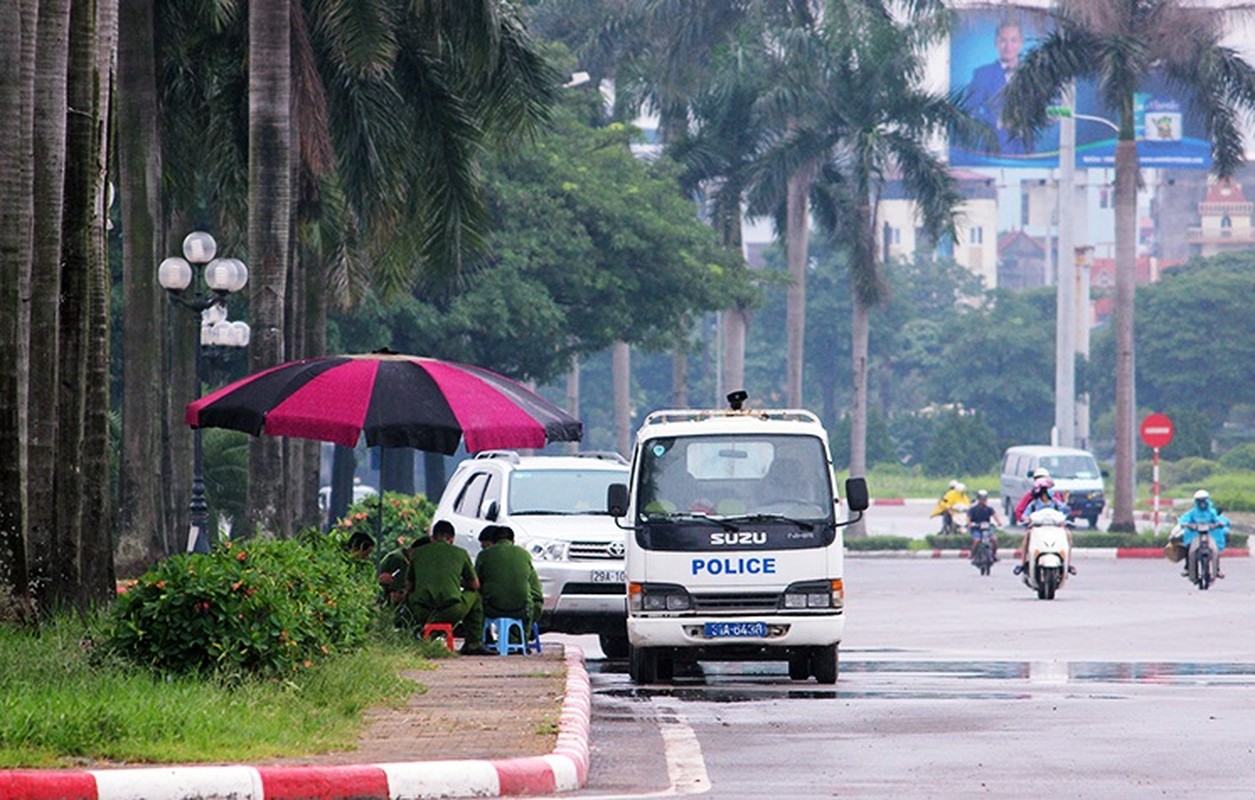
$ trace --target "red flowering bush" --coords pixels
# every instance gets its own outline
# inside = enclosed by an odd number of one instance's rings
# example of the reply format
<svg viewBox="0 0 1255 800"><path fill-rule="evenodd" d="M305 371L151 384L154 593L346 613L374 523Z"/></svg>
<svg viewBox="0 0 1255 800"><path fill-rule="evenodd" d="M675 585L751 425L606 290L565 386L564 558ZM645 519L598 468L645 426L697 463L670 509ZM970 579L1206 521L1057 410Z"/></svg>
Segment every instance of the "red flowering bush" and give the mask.
<svg viewBox="0 0 1255 800"><path fill-rule="evenodd" d="M398 537L404 536L408 541L426 534L437 506L421 494L410 495L394 492L385 492L382 499L382 525L379 518L381 503L379 495L369 496L351 506L346 513L331 530L330 534L335 541L346 542L353 533L360 532L368 534L376 543L375 554L377 556L395 547Z"/></svg>
<svg viewBox="0 0 1255 800"><path fill-rule="evenodd" d="M296 541L253 540L243 543L224 543L205 555L178 555L156 565L116 600L113 608L110 648L130 659L161 671L217 671L230 675L253 673L282 675L313 664L329 654L358 647L370 630L375 610L375 580L368 566L350 556L339 542L316 532L306 532Z"/></svg>

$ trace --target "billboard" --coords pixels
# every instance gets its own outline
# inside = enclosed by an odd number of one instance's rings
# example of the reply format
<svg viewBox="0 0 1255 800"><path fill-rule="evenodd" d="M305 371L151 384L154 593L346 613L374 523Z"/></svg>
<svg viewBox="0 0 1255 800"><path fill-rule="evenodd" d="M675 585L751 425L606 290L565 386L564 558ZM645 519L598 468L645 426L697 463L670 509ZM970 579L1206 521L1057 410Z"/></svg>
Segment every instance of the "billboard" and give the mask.
<svg viewBox="0 0 1255 800"><path fill-rule="evenodd" d="M992 126L997 134L999 147L985 151L950 142L950 164L954 166L993 168L1053 168L1058 166L1059 136L1058 125L1050 125L1033 137L1019 138L1001 126L1001 91L1021 61L1049 32L1048 16L1008 6L995 10L960 10L950 41L950 86L965 91L968 112ZM1210 169L1210 143L1197 116L1188 112L1188 104L1171 90L1164 79L1157 77L1148 80L1135 97L1135 118L1140 166L1145 167ZM1109 168L1114 166L1117 112L1103 105L1095 81L1078 81L1074 110L1076 121L1076 167L1081 168Z"/></svg>

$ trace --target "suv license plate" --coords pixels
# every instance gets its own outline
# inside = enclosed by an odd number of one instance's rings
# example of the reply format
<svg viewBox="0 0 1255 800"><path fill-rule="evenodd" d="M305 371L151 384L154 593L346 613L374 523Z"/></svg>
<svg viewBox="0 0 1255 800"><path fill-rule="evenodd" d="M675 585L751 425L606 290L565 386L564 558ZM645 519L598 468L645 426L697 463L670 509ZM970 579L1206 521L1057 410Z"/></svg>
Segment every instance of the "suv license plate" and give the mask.
<svg viewBox="0 0 1255 800"><path fill-rule="evenodd" d="M709 622L704 624L704 633L706 638L728 638L751 637L765 638L768 633L766 622Z"/></svg>
<svg viewBox="0 0 1255 800"><path fill-rule="evenodd" d="M621 584L626 582L624 570L591 570L591 582L596 583L619 583Z"/></svg>

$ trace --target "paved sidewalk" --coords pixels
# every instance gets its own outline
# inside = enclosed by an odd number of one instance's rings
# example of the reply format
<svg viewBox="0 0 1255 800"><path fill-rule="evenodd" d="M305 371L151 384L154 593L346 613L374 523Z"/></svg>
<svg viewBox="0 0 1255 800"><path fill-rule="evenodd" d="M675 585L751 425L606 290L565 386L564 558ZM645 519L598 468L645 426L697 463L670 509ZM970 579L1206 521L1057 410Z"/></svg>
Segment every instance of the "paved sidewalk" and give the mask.
<svg viewBox="0 0 1255 800"><path fill-rule="evenodd" d="M546 655L461 658L437 662L439 674L430 681L434 691L416 697L411 706L423 706L406 751L438 754L441 760L370 760L370 754L390 754L370 744L365 752L338 754L267 765L178 766L79 770L0 770L0 800L179 800L209 797L255 800L310 798L355 798L389 800L396 798L446 798L549 795L584 787L588 775L591 691L582 651L576 647L546 643ZM490 689L512 679L521 680L543 672L547 666L565 666L565 685L561 696L552 696L548 725L556 725L556 741L549 753L534 755L536 737L494 738L493 731L510 726L497 723L519 714Z"/></svg>

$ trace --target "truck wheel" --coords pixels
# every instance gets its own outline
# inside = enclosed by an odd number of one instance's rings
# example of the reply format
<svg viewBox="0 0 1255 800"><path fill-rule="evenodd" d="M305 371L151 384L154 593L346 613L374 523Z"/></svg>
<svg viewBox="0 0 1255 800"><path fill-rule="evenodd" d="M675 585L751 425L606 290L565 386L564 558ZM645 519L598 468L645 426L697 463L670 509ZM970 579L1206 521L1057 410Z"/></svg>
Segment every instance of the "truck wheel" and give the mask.
<svg viewBox="0 0 1255 800"><path fill-rule="evenodd" d="M657 682L662 683L668 683L673 682L675 665L675 659L671 657L655 656L656 668Z"/></svg>
<svg viewBox="0 0 1255 800"><path fill-rule="evenodd" d="M658 679L658 660L656 651L650 648L638 647L629 647L629 676L633 683L642 684L649 684L656 683Z"/></svg>
<svg viewBox="0 0 1255 800"><path fill-rule="evenodd" d="M612 659L622 659L628 657L630 645L627 636L620 634L603 634L598 634L600 647L606 657Z"/></svg>
<svg viewBox="0 0 1255 800"><path fill-rule="evenodd" d="M810 657L810 671L815 676L818 683L831 685L836 683L838 674L838 644L813 648Z"/></svg>
<svg viewBox="0 0 1255 800"><path fill-rule="evenodd" d="M791 654L788 659L788 671L790 679L797 681L803 681L809 678L810 674L810 658L806 652Z"/></svg>

